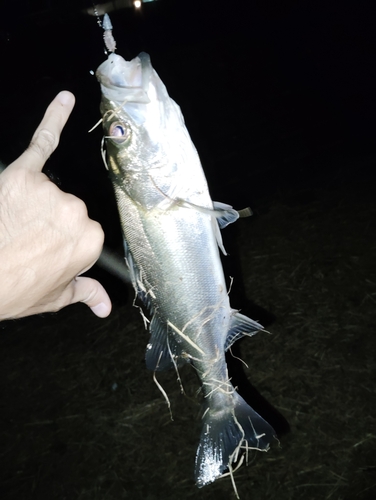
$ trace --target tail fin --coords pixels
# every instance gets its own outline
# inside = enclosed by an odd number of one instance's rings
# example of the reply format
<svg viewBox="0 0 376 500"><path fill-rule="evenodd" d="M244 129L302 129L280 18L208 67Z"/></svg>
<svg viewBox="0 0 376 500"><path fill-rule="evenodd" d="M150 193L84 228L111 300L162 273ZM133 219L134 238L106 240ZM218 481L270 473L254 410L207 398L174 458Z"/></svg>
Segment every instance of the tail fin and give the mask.
<svg viewBox="0 0 376 500"><path fill-rule="evenodd" d="M237 459L237 452L246 447L265 451L269 450L269 445L275 434L275 430L236 393L232 394L234 398L234 406L228 410L214 410L209 408L204 415L203 428L196 456L195 477L197 486L202 487L214 481L224 473Z"/></svg>

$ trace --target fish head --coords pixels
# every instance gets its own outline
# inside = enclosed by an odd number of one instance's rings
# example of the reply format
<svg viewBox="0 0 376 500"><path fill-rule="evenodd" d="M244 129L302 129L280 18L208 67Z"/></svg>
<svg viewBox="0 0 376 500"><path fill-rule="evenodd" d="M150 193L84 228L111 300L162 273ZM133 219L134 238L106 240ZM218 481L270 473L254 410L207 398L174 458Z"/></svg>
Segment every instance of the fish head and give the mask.
<svg viewBox="0 0 376 500"><path fill-rule="evenodd" d="M101 109L108 162L113 174L123 175L150 171L150 169L164 167L169 170L175 170L179 154L176 141L183 142L187 134L182 114L179 107L169 96L165 86L152 66L148 54L142 53L131 61L127 61L117 54L112 53L97 69L96 75L100 83L102 92Z"/></svg>

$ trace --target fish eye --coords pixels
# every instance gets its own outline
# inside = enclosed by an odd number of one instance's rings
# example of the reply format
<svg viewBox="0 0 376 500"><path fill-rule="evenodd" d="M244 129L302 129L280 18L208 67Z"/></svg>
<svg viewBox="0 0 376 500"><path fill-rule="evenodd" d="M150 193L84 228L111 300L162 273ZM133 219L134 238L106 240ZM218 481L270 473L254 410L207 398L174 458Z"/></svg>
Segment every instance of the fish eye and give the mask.
<svg viewBox="0 0 376 500"><path fill-rule="evenodd" d="M111 124L111 125L108 132L108 136L107 137L111 139L115 142L120 144L126 141L130 138L131 132L131 130L128 124L119 122L115 122Z"/></svg>

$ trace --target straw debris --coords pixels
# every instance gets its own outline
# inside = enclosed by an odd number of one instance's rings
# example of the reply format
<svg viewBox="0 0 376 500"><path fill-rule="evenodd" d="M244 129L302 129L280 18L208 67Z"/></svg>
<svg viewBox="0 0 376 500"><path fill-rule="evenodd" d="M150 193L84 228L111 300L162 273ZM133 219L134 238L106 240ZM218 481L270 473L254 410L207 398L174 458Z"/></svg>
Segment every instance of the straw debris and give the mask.
<svg viewBox="0 0 376 500"><path fill-rule="evenodd" d="M335 190L323 189L309 193L309 202L301 203L287 192L277 200L260 203L253 218L239 221L236 230L246 296L277 319L267 327L271 334L261 332L239 342L241 358L250 368L242 368L248 379L262 396L287 419L291 430L264 455L249 450L249 466L242 465L235 473L237 491L241 499L274 500L302 499L365 500L376 497L375 334L376 270L375 266L376 208L373 193L350 186ZM168 395L174 416L173 423L165 403L144 364L144 351L148 340L137 310L117 295L113 314L106 320L95 318L84 305L73 306L56 314L2 323L0 339L0 379L2 387L0 488L5 499L33 498L95 500L148 499L207 499L226 500L235 498L231 478L225 477L199 491L193 481L194 458L200 431L201 396L197 395L198 379L189 365L179 371L187 395L181 395L174 371L159 374L157 379Z"/></svg>

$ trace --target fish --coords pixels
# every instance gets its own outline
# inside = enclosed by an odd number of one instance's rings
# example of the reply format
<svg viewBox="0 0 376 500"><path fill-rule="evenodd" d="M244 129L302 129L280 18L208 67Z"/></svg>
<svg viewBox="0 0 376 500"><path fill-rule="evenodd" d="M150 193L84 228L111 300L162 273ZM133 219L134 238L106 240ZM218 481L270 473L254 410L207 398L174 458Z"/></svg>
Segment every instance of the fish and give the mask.
<svg viewBox="0 0 376 500"><path fill-rule="evenodd" d="M195 460L195 480L198 488L211 483L234 467L245 450L252 449L267 451L275 435L274 429L244 401L230 381L224 353L242 336L251 336L263 329L262 325L231 308L219 251L226 253L219 230L238 219L240 213L227 204L212 201L199 156L187 130L180 107L170 97L165 86L152 65L148 54L142 53L130 61L112 52L95 72L101 88L100 109L104 134L104 157L114 189L124 238L125 258L136 295L142 305L142 315L148 327L150 338L145 355L146 367L154 372L171 368L177 370L186 363L192 364L200 379L203 398L202 430Z"/></svg>

